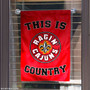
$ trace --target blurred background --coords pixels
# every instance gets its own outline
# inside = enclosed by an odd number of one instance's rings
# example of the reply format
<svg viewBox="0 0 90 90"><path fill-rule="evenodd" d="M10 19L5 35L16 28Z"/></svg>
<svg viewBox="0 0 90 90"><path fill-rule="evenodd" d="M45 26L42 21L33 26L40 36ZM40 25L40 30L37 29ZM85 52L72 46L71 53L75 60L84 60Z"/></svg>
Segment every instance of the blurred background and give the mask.
<svg viewBox="0 0 90 90"><path fill-rule="evenodd" d="M24 90L41 89L46 89L53 90L51 89L58 90L81 90L81 9L82 1L80 0L10 0L9 3L10 7L9 23L10 27L9 28L9 87L14 89L11 90ZM25 11L36 10L70 10L75 8L76 10L76 12L71 15L71 20L72 18L71 25L72 23L71 30L71 68L70 81L68 82L35 82L21 82L20 71L20 66L21 42L21 35L20 18L20 14L15 14L15 10L18 9Z"/></svg>

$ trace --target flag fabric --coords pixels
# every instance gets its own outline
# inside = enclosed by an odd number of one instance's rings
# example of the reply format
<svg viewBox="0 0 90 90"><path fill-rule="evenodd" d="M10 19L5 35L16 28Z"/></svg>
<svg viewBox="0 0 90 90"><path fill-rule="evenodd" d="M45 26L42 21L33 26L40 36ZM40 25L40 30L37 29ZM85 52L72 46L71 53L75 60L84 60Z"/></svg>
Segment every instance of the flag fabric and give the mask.
<svg viewBox="0 0 90 90"><path fill-rule="evenodd" d="M71 24L71 11L69 10L42 10L40 11L21 11L21 81L69 81L70 79L70 42Z"/></svg>

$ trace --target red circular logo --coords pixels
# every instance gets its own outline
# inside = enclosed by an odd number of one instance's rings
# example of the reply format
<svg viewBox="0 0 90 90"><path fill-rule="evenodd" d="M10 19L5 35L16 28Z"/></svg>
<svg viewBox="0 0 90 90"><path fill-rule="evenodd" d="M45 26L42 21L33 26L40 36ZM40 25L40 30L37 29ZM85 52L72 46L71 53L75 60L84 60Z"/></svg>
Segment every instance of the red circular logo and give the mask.
<svg viewBox="0 0 90 90"><path fill-rule="evenodd" d="M42 32L38 34L34 37L33 38L30 44L30 52L34 59L42 63L48 63L53 61L59 56L61 48L61 45L59 40L56 35L52 34L54 33L46 32Z"/></svg>

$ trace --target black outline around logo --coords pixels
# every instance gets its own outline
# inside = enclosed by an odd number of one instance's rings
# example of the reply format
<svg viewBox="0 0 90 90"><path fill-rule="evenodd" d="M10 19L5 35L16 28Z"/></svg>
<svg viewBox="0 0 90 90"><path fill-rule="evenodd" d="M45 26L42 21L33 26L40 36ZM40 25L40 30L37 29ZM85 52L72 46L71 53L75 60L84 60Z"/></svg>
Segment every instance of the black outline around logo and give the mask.
<svg viewBox="0 0 90 90"><path fill-rule="evenodd" d="M32 38L32 39L30 43L30 49L29 47L30 51L30 52L33 58L37 61L41 63L49 63L55 60L59 55L61 51L61 45L60 41L57 36L50 32L41 32L37 34ZM58 54L55 58L48 62L44 62L40 61L34 57L31 51L31 44L34 38L40 34L42 33L49 33L55 36L59 42L60 46L60 50Z"/></svg>

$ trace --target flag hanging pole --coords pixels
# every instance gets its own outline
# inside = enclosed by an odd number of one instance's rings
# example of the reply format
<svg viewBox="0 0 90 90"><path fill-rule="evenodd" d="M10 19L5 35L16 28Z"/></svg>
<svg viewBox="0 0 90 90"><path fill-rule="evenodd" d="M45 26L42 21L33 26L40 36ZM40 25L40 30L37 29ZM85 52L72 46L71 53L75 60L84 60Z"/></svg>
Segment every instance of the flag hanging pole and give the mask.
<svg viewBox="0 0 90 90"><path fill-rule="evenodd" d="M21 10L20 9L16 9L15 12L15 14L19 15L21 12Z"/></svg>
<svg viewBox="0 0 90 90"><path fill-rule="evenodd" d="M76 9L74 8L72 9L71 10L72 14L75 14L76 13Z"/></svg>
<svg viewBox="0 0 90 90"><path fill-rule="evenodd" d="M16 9L15 12L15 14L19 15L21 12L21 10L20 9ZM71 10L72 14L75 14L76 13L76 9L74 8L72 9Z"/></svg>

